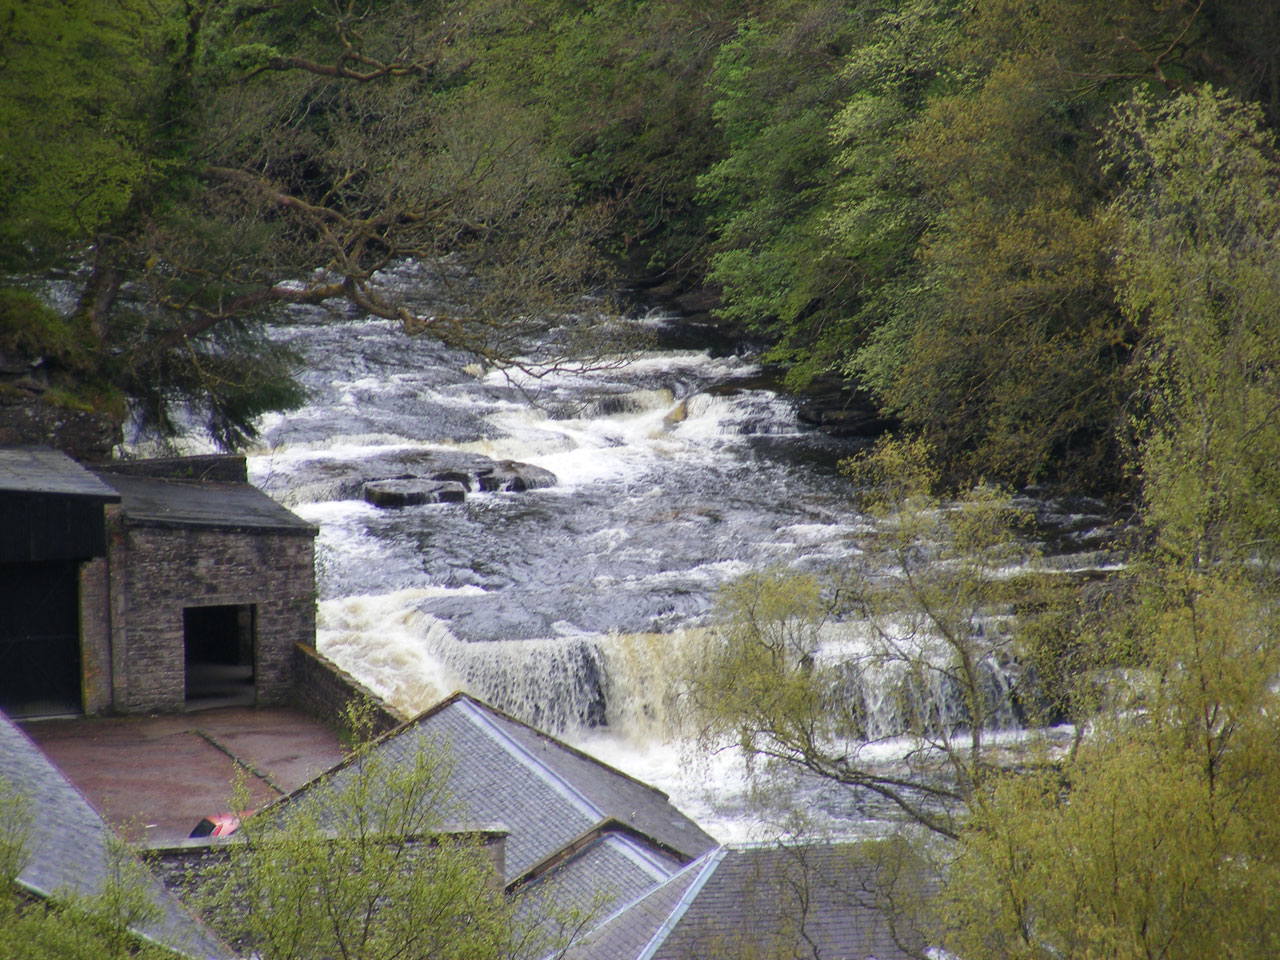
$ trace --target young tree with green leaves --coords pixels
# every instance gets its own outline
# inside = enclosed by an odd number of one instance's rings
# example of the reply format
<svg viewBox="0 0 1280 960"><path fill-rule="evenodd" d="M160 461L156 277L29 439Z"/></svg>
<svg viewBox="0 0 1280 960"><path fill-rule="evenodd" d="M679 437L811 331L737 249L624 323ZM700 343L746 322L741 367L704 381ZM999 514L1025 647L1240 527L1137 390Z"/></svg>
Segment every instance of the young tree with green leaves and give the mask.
<svg viewBox="0 0 1280 960"><path fill-rule="evenodd" d="M319 960L332 957L423 958L482 960L513 956L520 946L499 876L481 841L450 821L448 766L442 755L419 754L396 763L362 744L342 766L277 806L246 817L239 831L219 848L225 858L200 879L195 892L202 913L230 942L267 960Z"/></svg>
<svg viewBox="0 0 1280 960"><path fill-rule="evenodd" d="M936 497L937 470L920 442L887 442L851 466L866 490L860 506L873 527L866 535L857 568L834 578L834 596L813 577L774 570L752 574L727 587L721 600L719 622L702 654L694 656L687 682L693 722L707 741L732 740L751 758L760 758L766 779L775 764L794 767L858 791L869 791L892 804L907 820L949 839L959 835L968 800L999 766L987 742L988 730L1011 721L1011 699L1032 703L1033 689L1003 689L1000 677L1025 649L1014 607L1043 592L1035 578L1010 576L1010 568L1029 559L1028 549L1013 536L1020 517L1008 497L991 487L980 487L949 504ZM905 756L886 763L878 744L898 740ZM839 632L829 623L839 615L846 621ZM870 689L880 690L876 703L867 700Z"/></svg>
<svg viewBox="0 0 1280 960"><path fill-rule="evenodd" d="M1118 112L1111 136L1113 162L1125 185L1114 205L1122 227L1117 260L1121 304L1133 323L1147 331L1136 358L1136 393L1131 428L1147 519L1159 532L1158 547L1168 560L1200 569L1257 558L1271 560L1280 526L1280 485L1274 468L1280 453L1280 169L1274 135L1263 128L1260 109L1203 86L1169 101L1156 102L1141 93Z"/></svg>
<svg viewBox="0 0 1280 960"><path fill-rule="evenodd" d="M1096 715L1077 751L1043 776L1004 775L977 797L949 877L947 937L959 956L976 958L1087 956L1127 958L1269 957L1280 947L1280 907L1274 895L1280 863L1280 836L1273 810L1279 784L1280 626L1276 621L1273 547L1277 498L1271 474L1280 431L1274 306L1280 294L1275 252L1280 226L1274 188L1280 174L1273 139L1261 131L1259 110L1205 86L1160 103L1141 93L1117 113L1110 135L1112 157L1126 184L1118 199L1120 303L1147 332L1138 357L1140 391L1131 428L1151 547L1128 572L1130 603L1107 627L1109 646L1130 651L1130 670L1106 679L1111 702Z"/></svg>

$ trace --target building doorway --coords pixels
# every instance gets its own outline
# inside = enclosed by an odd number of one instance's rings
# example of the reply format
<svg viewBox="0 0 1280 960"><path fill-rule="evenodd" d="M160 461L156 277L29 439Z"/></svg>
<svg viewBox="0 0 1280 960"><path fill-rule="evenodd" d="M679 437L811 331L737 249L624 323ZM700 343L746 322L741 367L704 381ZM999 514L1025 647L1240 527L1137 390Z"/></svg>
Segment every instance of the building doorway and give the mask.
<svg viewBox="0 0 1280 960"><path fill-rule="evenodd" d="M80 714L82 709L78 563L66 561L0 564L0 708L12 717L29 718Z"/></svg>
<svg viewBox="0 0 1280 960"><path fill-rule="evenodd" d="M199 709L217 706L253 705L255 701L254 649L255 645L255 606L250 604L189 607L183 610L185 664L185 701L187 709Z"/></svg>

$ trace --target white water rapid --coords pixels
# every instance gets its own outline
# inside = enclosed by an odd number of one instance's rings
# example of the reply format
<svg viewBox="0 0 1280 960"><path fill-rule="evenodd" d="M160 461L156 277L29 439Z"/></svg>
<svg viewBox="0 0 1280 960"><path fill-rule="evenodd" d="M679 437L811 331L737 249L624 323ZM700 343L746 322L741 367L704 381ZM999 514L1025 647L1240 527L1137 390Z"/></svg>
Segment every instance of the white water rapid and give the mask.
<svg viewBox="0 0 1280 960"><path fill-rule="evenodd" d="M749 359L702 350L657 349L615 369L512 380L477 368L470 357L403 334L390 322L333 318L300 310L273 331L305 356L306 406L263 423L263 441L249 456L251 481L318 526L319 650L396 706L413 714L460 687L560 736L671 794L673 801L723 840L759 839L772 828L748 796L746 770L732 750L704 757L671 739L662 697L683 644L697 643L720 584L769 563L818 572L854 554L864 527L848 505L849 488L835 465L851 448L800 424L791 401L758 385L758 369ZM481 462L477 456L526 463L553 472L555 484L521 492L471 491L462 502L384 508L364 502L359 485L366 480L417 475L453 460ZM847 826L878 813L853 806L837 789L796 782L782 814L802 792L808 813ZM892 732L872 690L862 706L880 733ZM646 322L662 335L663 319Z"/></svg>

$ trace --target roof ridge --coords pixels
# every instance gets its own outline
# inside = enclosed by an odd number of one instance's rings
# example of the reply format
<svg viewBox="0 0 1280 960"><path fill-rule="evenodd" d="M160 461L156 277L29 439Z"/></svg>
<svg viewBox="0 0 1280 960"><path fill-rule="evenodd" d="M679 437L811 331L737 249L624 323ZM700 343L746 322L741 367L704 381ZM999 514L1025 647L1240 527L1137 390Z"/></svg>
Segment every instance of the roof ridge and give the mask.
<svg viewBox="0 0 1280 960"><path fill-rule="evenodd" d="M710 853L708 862L690 885L654 935L637 956L635 960L651 960L670 934L678 924L725 857L727 850L722 846Z"/></svg>
<svg viewBox="0 0 1280 960"><path fill-rule="evenodd" d="M607 843L611 843L615 841L622 846L622 854L649 874L657 882L661 883L671 878L675 874L669 871L647 850L641 847L637 839L625 833L619 832L603 833L600 838Z"/></svg>
<svg viewBox="0 0 1280 960"><path fill-rule="evenodd" d="M659 788L645 782L603 761L589 753L566 742L542 729L522 720L463 690L459 689L407 722L406 726L433 715L451 703L464 699L476 706L492 714L529 731L541 739L548 741L569 753L627 781L660 796L665 800L670 801L670 795Z"/></svg>
<svg viewBox="0 0 1280 960"><path fill-rule="evenodd" d="M662 883L684 870L689 864L698 860L702 855L692 856L625 821L615 817L610 817L593 824L584 832L527 869L524 873L512 880L508 887L513 888L517 886L536 883L597 842L615 837L662 852L677 862L680 868L670 873L664 867Z"/></svg>
<svg viewBox="0 0 1280 960"><path fill-rule="evenodd" d="M722 857L724 847L717 847L683 866L665 880L647 889L615 909L606 917L573 940L570 946L587 940L596 932L602 930L609 924L647 899L657 894L669 885L674 883L689 872L705 870L713 859L717 864ZM554 960L551 955L542 960ZM554 957L559 958L564 954L556 953ZM683 895L677 906L684 901Z"/></svg>
<svg viewBox="0 0 1280 960"><path fill-rule="evenodd" d="M493 738L497 739L507 752L521 761L578 808L580 812L598 822L607 818L606 813L570 782L532 754L498 726L480 710L479 706L468 698L458 703L468 717Z"/></svg>
<svg viewBox="0 0 1280 960"><path fill-rule="evenodd" d="M365 753L371 752L426 721L460 700L469 700L478 705L489 707L464 691L459 689L412 717L360 745L345 756L337 763L322 771L284 796L278 797L255 812L259 814L302 795L352 765Z"/></svg>

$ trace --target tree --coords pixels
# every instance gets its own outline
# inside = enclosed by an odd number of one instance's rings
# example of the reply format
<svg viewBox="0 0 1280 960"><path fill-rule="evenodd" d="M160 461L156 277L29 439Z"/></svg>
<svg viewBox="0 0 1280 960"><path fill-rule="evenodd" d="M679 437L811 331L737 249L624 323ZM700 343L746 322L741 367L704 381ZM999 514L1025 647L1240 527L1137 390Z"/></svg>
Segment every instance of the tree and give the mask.
<svg viewBox="0 0 1280 960"><path fill-rule="evenodd" d="M1158 547L1169 559L1200 570L1231 559L1270 558L1280 525L1280 491L1273 467L1280 452L1280 325L1276 322L1280 300L1280 168L1273 136L1262 129L1260 110L1206 86L1158 105L1141 93L1118 113L1111 135L1112 156L1127 185L1115 202L1123 226L1117 255L1121 302L1127 314L1147 331L1136 358L1136 395L1130 432L1140 470L1146 517L1159 532Z"/></svg>
<svg viewBox="0 0 1280 960"><path fill-rule="evenodd" d="M841 373L887 398L901 363L901 341L928 294L922 284L916 249L938 206L930 202L907 149L911 134L926 103L956 83L949 69L952 49L961 39L959 9L947 0L918 0L881 6L842 66L851 90L830 127L833 144L839 148L839 171L827 224L831 245L843 255L856 279L857 296L843 322L822 332L827 352Z"/></svg>
<svg viewBox="0 0 1280 960"><path fill-rule="evenodd" d="M1276 677L1280 672L1280 626L1276 620L1273 542L1276 499L1267 466L1277 444L1274 309L1280 285L1275 266L1277 164L1271 139L1259 130L1259 111L1210 88L1198 88L1158 105L1141 93L1117 113L1110 138L1113 161L1123 168L1125 188L1115 203L1121 224L1118 258L1122 306L1147 332L1138 357L1140 393L1131 429L1152 546L1128 571L1130 601L1107 627L1111 646L1131 650L1130 670L1107 680L1108 698L1076 752L1039 776L1002 775L976 797L949 876L948 944L964 957L1265 957L1275 954L1280 911L1274 896L1280 853L1273 803L1279 770Z"/></svg>
<svg viewBox="0 0 1280 960"><path fill-rule="evenodd" d="M737 36L720 47L708 82L716 97L710 109L723 136L725 155L698 177L699 196L714 231L708 279L724 286L717 315L769 334L775 345L770 357L791 362L789 375L799 383L831 368L829 328L841 322L856 291L856 275L829 239L826 223L837 166L828 128L849 83L838 67L856 31L855 17L845 4L803 2L784 5L742 25Z"/></svg>
<svg viewBox="0 0 1280 960"><path fill-rule="evenodd" d="M487 959L513 955L520 945L494 866L476 837L449 832L448 768L441 756L422 754L395 764L363 745L339 769L279 806L247 818L235 837L225 845L225 859L202 878L196 895L204 915L235 944L267 960L317 960L331 957Z"/></svg>
<svg viewBox="0 0 1280 960"><path fill-rule="evenodd" d="M1280 916L1274 893L1280 862L1280 837L1273 811L1278 769L1275 677L1280 666L1280 640L1270 603L1230 575L1209 577L1184 573L1150 578L1134 623L1142 638L1145 667L1130 683L1116 708L1099 716L1076 754L1037 774L1013 773L1000 776L975 801L948 873L944 935L948 947L965 958L1044 958L1066 956L1195 958L1210 955L1258 958L1275 955Z"/></svg>
<svg viewBox="0 0 1280 960"><path fill-rule="evenodd" d="M720 47L737 33L738 23L757 4L736 0L696 3L674 0L637 4L628 0L598 0L590 3L548 0L492 4L475 36L484 45L464 46L476 54L475 70L487 88L545 115L552 152L564 161L579 202L600 204L610 214L603 247L635 273L697 284L705 267L706 213L695 201L698 177L723 154L722 142L711 116L712 89L705 83Z"/></svg>
<svg viewBox="0 0 1280 960"><path fill-rule="evenodd" d="M893 258L868 284L866 305L847 348L844 369L869 385L884 405L929 439L944 467L958 477L989 476L1009 483L1068 477L1075 485L1119 485L1115 439L1130 388L1128 362L1142 331L1118 307L1111 268L1116 221L1110 202L1120 188L1102 158L1102 138L1114 105L1126 99L1135 81L1147 83L1159 95L1174 95L1216 62L1220 22L1201 4L1120 3L1100 16L1087 4L1067 0L1046 4L998 2L947 11L946 5L898 4L883 19L910 27L855 52L862 70L886 47L904 47L906 69L884 88L915 96L854 95L835 131L851 143L848 170L853 195L832 221L853 240L887 238Z"/></svg>
<svg viewBox="0 0 1280 960"><path fill-rule="evenodd" d="M982 486L948 505L931 493L938 474L920 442L888 442L851 466L864 485L863 512L876 524L856 569L836 578L835 594L825 596L817 579L784 571L753 573L725 589L713 638L691 669L689 683L693 715L705 739L732 738L750 758L787 765L889 801L910 821L948 839L959 835L968 798L990 778L997 767L985 740L988 729L1013 721L1012 702L1033 703L1029 669L1025 688L1005 689L1004 680L1023 648L1013 605L1038 591L1034 579L1008 576L1009 566L1027 558L1027 550L1010 535L1018 514L1006 496ZM855 638L840 637L826 621L839 611L860 628ZM904 754L900 762L885 763L876 745L900 737Z"/></svg>
<svg viewBox="0 0 1280 960"><path fill-rule="evenodd" d="M99 18L96 3L74 0L63 32L43 30L34 10L6 19L3 41L10 68L0 82L8 129L39 142L42 117L54 117L54 133L41 150L26 151L27 138L4 151L13 174L0 192L0 206L9 215L8 252L20 265L83 264L86 273L72 321L95 339L101 370L129 395L140 418L166 427L175 404L202 411L210 434L225 446L237 445L252 435L256 414L298 401L287 350L262 336L259 322L283 305L345 302L501 364L524 363L533 370L568 353L594 355L619 349L617 330L579 324L576 339L562 333L605 275L593 245L604 223L600 209L573 201L563 163L548 151L543 116L467 82L453 45L469 24L451 5L345 2L256 5L225 0L204 5L124 4ZM76 163L80 155L96 159L84 176ZM80 85L53 81L64 74L85 77Z"/></svg>

